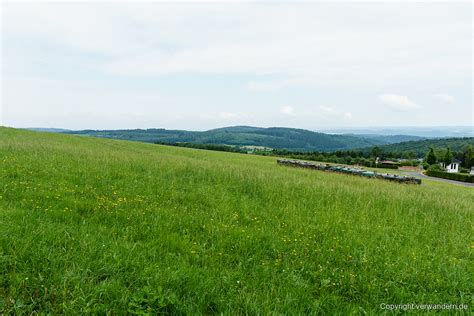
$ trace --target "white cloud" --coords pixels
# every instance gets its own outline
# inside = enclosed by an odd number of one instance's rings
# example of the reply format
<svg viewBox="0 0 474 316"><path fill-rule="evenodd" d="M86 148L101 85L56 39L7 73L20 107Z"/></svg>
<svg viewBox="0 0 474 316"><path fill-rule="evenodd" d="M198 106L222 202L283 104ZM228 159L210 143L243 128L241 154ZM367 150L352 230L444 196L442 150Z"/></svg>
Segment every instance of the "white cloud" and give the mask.
<svg viewBox="0 0 474 316"><path fill-rule="evenodd" d="M347 120L351 120L353 116L351 112L344 112L340 110L333 107L327 106L319 106L318 108L317 106L317 111L312 113L311 116L319 117L322 118L327 121L331 121L344 119Z"/></svg>
<svg viewBox="0 0 474 316"><path fill-rule="evenodd" d="M255 3L156 3L151 0L147 3L117 2L58 3L46 2L2 3L2 68L1 73L6 97L2 98L3 121L13 125L55 125L77 127L82 112L93 113L100 118L93 124L86 121L84 127L121 126L176 126L175 118L182 118L182 128L189 128L187 124L204 129L221 120L226 122L245 121L268 126L291 124L310 127L322 124L370 124L375 121L381 124L419 124L419 117L399 111L390 116L387 108L374 113L374 91L402 91L414 98L424 97L416 94L416 84L423 84L424 91L448 91L455 95L458 109L467 113L473 105L469 102L473 87L467 85L472 76L472 14L469 4L387 3L335 3L323 2L291 4ZM386 95L380 99L392 109L405 110L419 107L405 96ZM423 113L424 122L447 124L443 102L433 102L430 113ZM55 83L37 85L14 79L16 77L51 80ZM289 106L280 113L278 107L284 104L297 105L297 112ZM466 117L452 116L452 122L466 121ZM345 105L319 108L313 104ZM438 95L438 99L450 103L450 97ZM45 123L37 122L43 114Z"/></svg>
<svg viewBox="0 0 474 316"><path fill-rule="evenodd" d="M449 104L453 104L455 102L455 98L451 95L447 94L434 94L433 97L442 101Z"/></svg>
<svg viewBox="0 0 474 316"><path fill-rule="evenodd" d="M249 84L250 88L261 89L279 89L295 85L315 84L343 80L349 81L363 80L379 81L383 78L401 78L409 70L412 77L427 76L435 73L467 72L464 61L471 61L470 52L464 48L470 47L471 37L459 31L465 24L470 28L470 19L439 20L440 13L444 17L456 16L458 9L436 6L410 5L410 14L397 4L374 5L369 3L349 5L352 14L341 14L342 6L322 3L312 4L268 6L256 3L238 3L231 6L216 3L204 4L131 3L74 4L9 4L5 6L5 31L14 34L31 34L87 53L102 54L106 57L98 69L110 74L129 76L156 76L175 73L246 74L276 74L288 77L268 82L258 81ZM440 62L431 53L435 48L439 56L457 56ZM380 17L376 27L372 27L374 16ZM394 10L403 10L403 14L394 14ZM391 22L383 22L383 16Z"/></svg>
<svg viewBox="0 0 474 316"><path fill-rule="evenodd" d="M218 118L226 120L231 120L243 118L247 117L247 115L243 113L225 112L222 112L218 113Z"/></svg>
<svg viewBox="0 0 474 316"><path fill-rule="evenodd" d="M280 108L280 113L287 115L294 116L295 116L294 108L290 106L284 106Z"/></svg>
<svg viewBox="0 0 474 316"><path fill-rule="evenodd" d="M117 128L160 127L174 128L179 114L184 113L189 127L195 121L200 109L191 109L183 105L195 101L192 97L180 96L163 96L160 92L130 86L118 88L99 81L86 82L23 77L10 77L3 84L3 92L0 109L3 113L3 124L8 126L23 127L49 126L76 129L92 128L97 129Z"/></svg>
<svg viewBox="0 0 474 316"><path fill-rule="evenodd" d="M306 86L317 85L318 81L314 78L300 76L302 77L289 77L281 79L251 81L247 84L247 88L251 91L267 92L269 91L273 92L281 89L296 86Z"/></svg>
<svg viewBox="0 0 474 316"><path fill-rule="evenodd" d="M387 105L389 107L394 110L403 111L411 110L419 108L419 105L414 102L407 97L407 96L392 94L384 94L379 96L379 98L383 104Z"/></svg>
<svg viewBox="0 0 474 316"><path fill-rule="evenodd" d="M331 115L335 115L339 114L334 108L326 106L319 106L320 111L327 114Z"/></svg>

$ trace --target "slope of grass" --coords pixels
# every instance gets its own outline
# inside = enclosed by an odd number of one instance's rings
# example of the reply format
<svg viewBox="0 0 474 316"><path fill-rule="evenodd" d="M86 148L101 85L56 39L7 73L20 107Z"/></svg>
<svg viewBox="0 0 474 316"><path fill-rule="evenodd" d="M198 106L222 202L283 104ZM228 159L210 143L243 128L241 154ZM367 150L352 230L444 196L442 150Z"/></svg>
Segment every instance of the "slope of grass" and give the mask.
<svg viewBox="0 0 474 316"><path fill-rule="evenodd" d="M278 166L275 158L207 151L57 134L48 134L0 128L0 314L41 312L58 314L149 313L197 314L204 313L260 314L277 313L293 314L340 313L381 313L380 303L472 303L472 229L474 194L472 189L441 183L430 183L419 186L399 184L344 175L289 168Z"/></svg>

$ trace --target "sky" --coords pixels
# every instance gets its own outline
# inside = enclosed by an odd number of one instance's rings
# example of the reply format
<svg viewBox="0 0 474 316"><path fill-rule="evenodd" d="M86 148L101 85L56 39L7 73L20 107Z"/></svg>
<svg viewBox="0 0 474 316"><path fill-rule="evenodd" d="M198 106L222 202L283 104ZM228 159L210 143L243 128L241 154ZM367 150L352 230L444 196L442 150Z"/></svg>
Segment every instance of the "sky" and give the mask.
<svg viewBox="0 0 474 316"><path fill-rule="evenodd" d="M385 126L473 126L473 9L472 2L314 2L261 1L257 2L126 2L27 2L1 1L1 100L0 125L16 127L47 127L82 129L155 128L202 130L232 125L281 126L318 130L322 129Z"/></svg>

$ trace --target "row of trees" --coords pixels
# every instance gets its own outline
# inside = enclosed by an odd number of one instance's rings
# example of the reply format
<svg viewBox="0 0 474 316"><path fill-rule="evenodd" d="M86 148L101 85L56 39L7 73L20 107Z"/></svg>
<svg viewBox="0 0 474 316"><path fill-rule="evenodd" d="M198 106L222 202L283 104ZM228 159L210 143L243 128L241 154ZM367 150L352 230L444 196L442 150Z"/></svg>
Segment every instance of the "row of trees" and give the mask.
<svg viewBox="0 0 474 316"><path fill-rule="evenodd" d="M356 164L374 167L377 156L381 160L399 160L399 165L408 165L415 166L420 164L415 153L405 152L387 152L375 145L371 150L364 151L358 150L352 150L328 152L297 152L283 149L263 150L256 150L254 154L277 156L316 161L338 163L351 165ZM449 165L455 158L461 161L461 167L468 169L474 166L474 150L472 145L468 145L461 151L452 152L450 148L442 149L435 149L431 146L425 157L423 164L425 168L442 162ZM205 149L210 150L243 153L247 153L247 149L237 146L233 146L214 144L200 144L183 142L181 143L161 143L163 144L184 147Z"/></svg>
<svg viewBox="0 0 474 316"><path fill-rule="evenodd" d="M444 153L436 153L432 146L426 156L425 161L427 164L431 165L439 163L444 163L448 166L453 160L454 157L461 161L461 166L468 169L474 166L474 148L470 145L465 148L464 151L453 154L448 146Z"/></svg>
<svg viewBox="0 0 474 316"><path fill-rule="evenodd" d="M201 144L185 142L176 143L160 142L155 142L155 144L158 144L172 146L182 147L198 149L202 149L216 151L234 152L239 153L247 153L247 150L244 149L237 146L233 146L216 144Z"/></svg>
<svg viewBox="0 0 474 316"><path fill-rule="evenodd" d="M311 152L298 152L281 149L274 149L270 151L257 151L254 153L261 155L284 157L306 160L352 165L361 165L369 167L378 167L395 169L399 166L417 166L420 162L415 159L405 159L397 164L385 164L380 162L376 165L376 159L383 160L388 160L390 156L382 151L379 147L377 147L370 150L363 151L357 150L352 150L328 152L319 152L315 151Z"/></svg>
<svg viewBox="0 0 474 316"><path fill-rule="evenodd" d="M347 164L358 164L368 166L375 166L375 160L378 156L380 160L392 160L399 161L399 165L410 165L415 166L420 164L420 160L416 160L417 156L414 152L388 152L377 146L373 146L369 151L352 150L328 152L296 152L292 151L275 149L269 152L255 152L258 154L266 155L283 156L300 159ZM455 158L461 162L461 167L469 169L474 166L474 150L472 145L468 145L462 150L453 152L449 147L445 149L434 149L431 147L424 160L425 167L442 162L450 164Z"/></svg>

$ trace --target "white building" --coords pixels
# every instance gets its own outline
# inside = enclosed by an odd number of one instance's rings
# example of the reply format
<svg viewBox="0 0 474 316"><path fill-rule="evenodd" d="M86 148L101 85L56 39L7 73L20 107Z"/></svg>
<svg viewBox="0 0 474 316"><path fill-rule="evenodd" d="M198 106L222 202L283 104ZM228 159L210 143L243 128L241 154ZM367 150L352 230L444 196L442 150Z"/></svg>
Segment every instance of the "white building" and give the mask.
<svg viewBox="0 0 474 316"><path fill-rule="evenodd" d="M472 176L474 176L474 167L471 167L470 174Z"/></svg>
<svg viewBox="0 0 474 316"><path fill-rule="evenodd" d="M447 165L444 163L440 163L441 167L445 169L446 172L451 173L455 173L459 172L459 168L460 162L461 161L455 160L454 161L450 163L452 164Z"/></svg>

